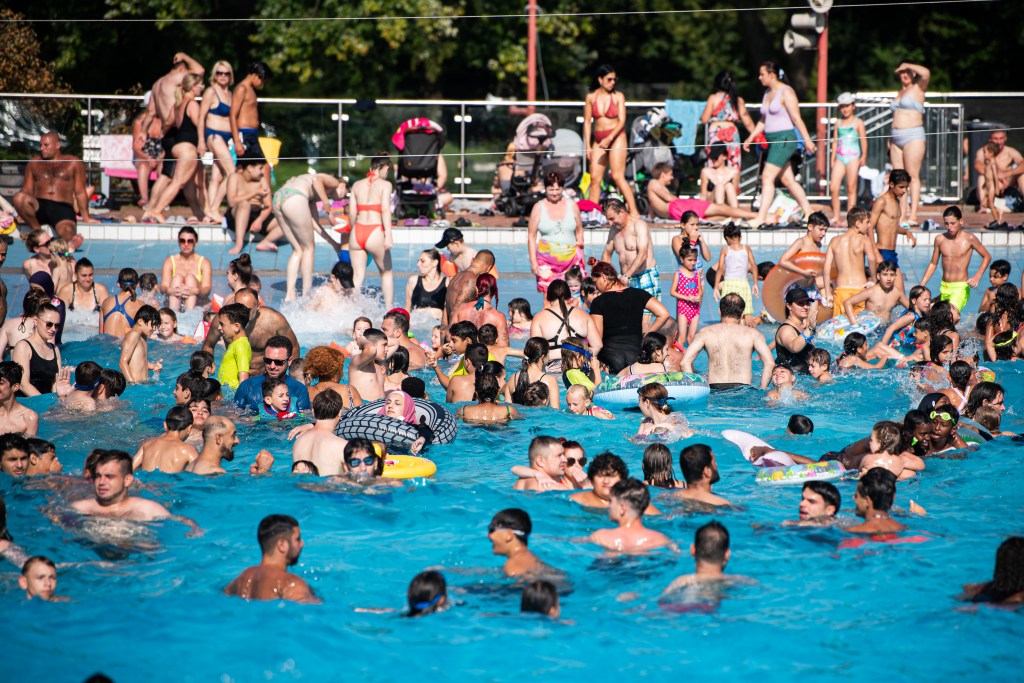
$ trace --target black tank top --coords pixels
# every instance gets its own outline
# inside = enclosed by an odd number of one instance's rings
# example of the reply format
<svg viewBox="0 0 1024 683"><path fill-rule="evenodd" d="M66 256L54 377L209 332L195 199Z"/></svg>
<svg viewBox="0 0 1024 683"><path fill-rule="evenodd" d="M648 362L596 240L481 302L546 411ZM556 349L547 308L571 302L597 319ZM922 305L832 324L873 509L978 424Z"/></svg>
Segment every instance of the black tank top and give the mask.
<svg viewBox="0 0 1024 683"><path fill-rule="evenodd" d="M196 126L188 115L187 108L185 114L182 118L182 122L177 132L176 143L190 143L194 145L198 145L198 131Z"/></svg>
<svg viewBox="0 0 1024 683"><path fill-rule="evenodd" d="M446 300L447 284L443 278L441 283L436 289L429 291L423 287L423 278L418 276L417 281L411 296L411 303L413 309L427 308L444 309Z"/></svg>
<svg viewBox="0 0 1024 683"><path fill-rule="evenodd" d="M775 339L776 343L776 363L788 365L796 373L808 374L808 369L807 356L814 347L810 342L806 343L805 347L798 352L792 352L779 342L777 330ZM788 325L800 334L799 330L790 323L783 323L779 330Z"/></svg>
<svg viewBox="0 0 1024 683"><path fill-rule="evenodd" d="M54 353L53 358L48 360L40 356L36 351L34 346L29 342L31 353L29 364L29 383L42 394L52 393L55 381L59 368L54 344L45 343Z"/></svg>

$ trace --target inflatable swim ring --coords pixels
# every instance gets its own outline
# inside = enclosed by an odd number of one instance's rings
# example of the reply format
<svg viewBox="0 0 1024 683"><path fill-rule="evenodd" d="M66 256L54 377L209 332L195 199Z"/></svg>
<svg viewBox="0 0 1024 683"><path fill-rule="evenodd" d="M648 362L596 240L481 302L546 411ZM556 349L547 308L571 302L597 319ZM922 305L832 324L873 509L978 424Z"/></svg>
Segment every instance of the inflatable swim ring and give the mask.
<svg viewBox="0 0 1024 683"><path fill-rule="evenodd" d="M773 448L770 444L751 434L737 430L723 430L721 433L723 437L737 446L746 460L757 467L782 467L791 466L795 464L791 457L786 452L775 450L769 451L758 457L754 458L751 452L754 447L764 447Z"/></svg>
<svg viewBox="0 0 1024 683"><path fill-rule="evenodd" d="M883 322L876 314L869 312L863 312L857 316L857 321L856 325L851 325L848 318L844 315L832 317L817 328L816 334L819 339L842 342L849 333L858 332L868 336Z"/></svg>
<svg viewBox="0 0 1024 683"><path fill-rule="evenodd" d="M382 477L393 479L407 479L433 476L437 470L435 463L428 459L414 456L388 455L385 460Z"/></svg>
<svg viewBox="0 0 1024 683"><path fill-rule="evenodd" d="M384 403L385 399L379 399L364 404L347 412L334 432L343 439L363 438L384 443L390 447L407 448L420 436L415 426L402 420L378 414ZM452 413L438 404L422 399L414 398L417 419L430 427L435 435L431 443L438 444L449 443L454 440L458 432L458 425Z"/></svg>
<svg viewBox="0 0 1024 683"><path fill-rule="evenodd" d="M840 479L846 471L842 464L837 461L827 461L801 465L794 465L786 467L770 467L761 469L756 476L756 483L764 485L801 485L810 480L827 481Z"/></svg>
<svg viewBox="0 0 1024 683"><path fill-rule="evenodd" d="M594 400L607 406L622 407L637 406L637 390L644 385L657 382L665 386L670 397L679 402L690 403L706 399L710 392L709 385L701 376L693 373L671 372L667 373L654 373L608 377L594 389Z"/></svg>
<svg viewBox="0 0 1024 683"><path fill-rule="evenodd" d="M772 317L779 322L786 319L786 311L784 301L786 293L794 287L806 287L806 279L799 275L777 265L769 273L763 282L761 293L764 306ZM795 255L792 260L798 267L820 274L824 269L825 254L816 252L802 252ZM819 324L832 317L832 309L819 305L817 320ZM833 283L838 274L834 265L830 277Z"/></svg>

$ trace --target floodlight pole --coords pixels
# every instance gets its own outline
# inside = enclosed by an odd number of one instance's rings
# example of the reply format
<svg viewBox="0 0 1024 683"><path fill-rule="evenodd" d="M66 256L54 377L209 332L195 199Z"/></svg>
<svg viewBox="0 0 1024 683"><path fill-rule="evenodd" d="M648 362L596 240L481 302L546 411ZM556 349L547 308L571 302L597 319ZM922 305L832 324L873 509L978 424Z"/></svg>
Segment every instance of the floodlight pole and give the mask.
<svg viewBox="0 0 1024 683"><path fill-rule="evenodd" d="M825 19L825 28L819 36L817 53L818 59L817 72L817 102L826 103L828 95L828 16L826 12ZM817 137L819 148L816 155L817 170L818 178L826 178L828 156L827 141L826 107L819 106L816 113L817 123ZM825 148L821 148L824 144Z"/></svg>

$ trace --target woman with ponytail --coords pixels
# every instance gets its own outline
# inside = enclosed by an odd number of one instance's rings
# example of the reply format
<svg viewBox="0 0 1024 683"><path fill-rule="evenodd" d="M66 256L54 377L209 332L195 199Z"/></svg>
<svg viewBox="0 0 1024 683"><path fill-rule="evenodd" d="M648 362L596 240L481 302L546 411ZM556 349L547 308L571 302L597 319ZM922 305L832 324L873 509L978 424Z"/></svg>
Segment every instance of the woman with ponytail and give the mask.
<svg viewBox="0 0 1024 683"><path fill-rule="evenodd" d="M587 340L591 352L595 354L601 350L601 341L590 315L576 305L568 285L564 280L558 279L551 282L546 293L543 309L534 316L530 326L530 336L541 337L547 340L550 350L547 358L549 372L560 372L561 343L570 336L582 337Z"/></svg>
<svg viewBox="0 0 1024 683"><path fill-rule="evenodd" d="M558 382L554 376L546 373L544 368L549 349L548 341L539 337L531 337L526 343L523 350L524 354L522 368L511 376L502 389L502 393L506 401L522 405L528 405L526 393L529 386L537 382L543 383L548 388L548 405L556 410L560 409Z"/></svg>

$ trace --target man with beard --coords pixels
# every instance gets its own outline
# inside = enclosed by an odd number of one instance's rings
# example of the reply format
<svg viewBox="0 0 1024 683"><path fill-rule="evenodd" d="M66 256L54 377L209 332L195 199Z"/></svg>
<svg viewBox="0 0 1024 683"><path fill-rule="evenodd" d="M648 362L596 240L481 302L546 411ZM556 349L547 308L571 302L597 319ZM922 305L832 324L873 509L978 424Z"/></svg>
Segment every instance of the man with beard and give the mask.
<svg viewBox="0 0 1024 683"><path fill-rule="evenodd" d="M683 449L680 454L680 468L686 483L686 488L673 494L674 497L713 506L721 506L730 505L729 501L711 492L711 486L720 480L715 456L710 447L704 444L694 444Z"/></svg>
<svg viewBox="0 0 1024 683"><path fill-rule="evenodd" d="M200 536L204 533L194 520L187 517L172 514L162 505L156 501L128 495L128 489L134 481L132 473L132 458L126 452L118 450L95 450L86 458L87 466L94 489L95 497L77 501L71 504L72 509L82 515L115 518L139 521L151 521L171 518L187 525L191 530L188 536Z"/></svg>
<svg viewBox="0 0 1024 683"><path fill-rule="evenodd" d="M186 466L186 471L201 475L225 474L226 470L222 466L223 461L231 462L234 458L234 447L240 443L235 425L229 419L219 416L210 416L203 427L203 447L196 460ZM255 460L250 466L249 473L254 476L268 472L274 461L272 454L264 448L256 456Z"/></svg>
<svg viewBox="0 0 1024 683"><path fill-rule="evenodd" d="M287 568L296 565L304 545L297 519L287 515L275 514L266 517L259 524L257 537L262 553L261 564L247 568L225 588L225 594L249 600L284 600L305 603L320 603L304 579L287 572Z"/></svg>

